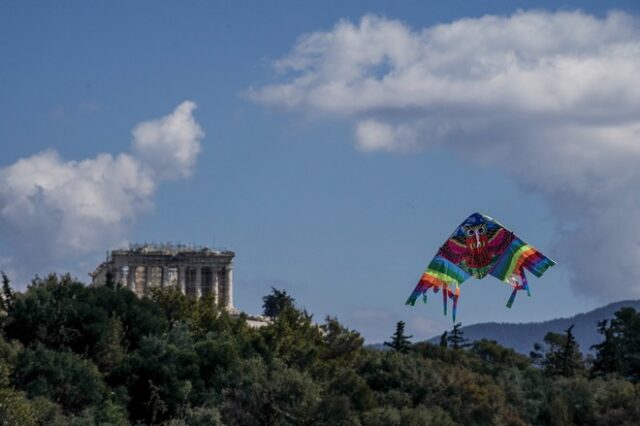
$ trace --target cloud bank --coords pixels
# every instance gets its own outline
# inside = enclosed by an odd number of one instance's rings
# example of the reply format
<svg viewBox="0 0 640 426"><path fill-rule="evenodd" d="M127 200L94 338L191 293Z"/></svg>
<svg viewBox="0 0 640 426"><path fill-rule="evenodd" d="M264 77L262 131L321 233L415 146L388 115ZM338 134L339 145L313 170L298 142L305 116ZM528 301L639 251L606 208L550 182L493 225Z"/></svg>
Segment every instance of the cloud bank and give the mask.
<svg viewBox="0 0 640 426"><path fill-rule="evenodd" d="M133 130L133 153L123 153L116 155L100 154L93 158L80 161L65 161L53 150L44 151L0 169L0 234L11 256L4 259L3 266L15 271L20 275L31 275L36 272L46 272L54 263L108 248L114 244L122 243L127 231L139 215L150 208L156 187L162 181L187 177L192 173L204 133L191 115L196 106L193 102L185 101L170 114L160 119L141 123Z"/></svg>
<svg viewBox="0 0 640 426"><path fill-rule="evenodd" d="M405 152L432 147L447 147L464 159L502 169L522 185L546 196L558 219L559 235L554 257L571 267L573 288L582 293L605 298L640 297L640 106L640 22L636 17L613 11L602 19L579 12L534 12L519 12L511 16L483 16L415 30L398 21L367 15L357 23L342 20L329 31L309 33L298 39L291 52L274 64L279 76L276 83L247 91L252 99L267 106L350 121L353 125L356 146L363 151Z"/></svg>

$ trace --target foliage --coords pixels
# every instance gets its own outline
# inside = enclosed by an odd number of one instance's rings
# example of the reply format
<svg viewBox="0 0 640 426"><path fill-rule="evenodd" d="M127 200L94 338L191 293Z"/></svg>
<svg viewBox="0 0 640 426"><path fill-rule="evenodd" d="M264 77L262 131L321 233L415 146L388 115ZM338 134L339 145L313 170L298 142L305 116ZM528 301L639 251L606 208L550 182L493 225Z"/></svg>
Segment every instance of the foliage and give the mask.
<svg viewBox="0 0 640 426"><path fill-rule="evenodd" d="M294 306L295 299L294 299L284 290L279 290L272 287L272 291L271 294L267 295L262 298L263 302L263 314L268 317L273 318L277 317L285 308Z"/></svg>
<svg viewBox="0 0 640 426"><path fill-rule="evenodd" d="M24 390L29 397L43 396L60 404L68 412L77 413L90 406L99 404L103 401L106 391L105 386L95 365L79 356L67 351L56 351L48 349L39 343L26 349L21 355L15 367L13 383L19 388Z"/></svg>
<svg viewBox="0 0 640 426"><path fill-rule="evenodd" d="M606 320L598 323L598 331L604 336L604 340L599 344L593 346L597 353L592 370L594 375L618 374L637 383L640 378L640 314L632 308L621 308L610 322Z"/></svg>
<svg viewBox="0 0 640 426"><path fill-rule="evenodd" d="M444 331L442 335L440 337L440 341L439 343L441 347L448 347L448 332L446 331Z"/></svg>
<svg viewBox="0 0 640 426"><path fill-rule="evenodd" d="M0 311L4 312L5 314L13 308L14 301L15 299L15 295L11 286L10 280L6 274L2 271L0 271L0 274L2 278L2 292L0 295Z"/></svg>
<svg viewBox="0 0 640 426"><path fill-rule="evenodd" d="M544 369L545 374L552 376L559 376L570 377L585 371L585 366L583 358L578 345L572 332L573 325L566 329L564 335L551 332L547 333L544 338L544 345L537 343L534 346L534 351L531 352L532 359Z"/></svg>
<svg viewBox="0 0 640 426"><path fill-rule="evenodd" d="M405 324L402 320L396 323L396 330L392 337L391 342L384 342L384 345L389 347L396 351L404 353L408 352L411 346L410 339L414 336L406 336L404 332Z"/></svg>
<svg viewBox="0 0 640 426"><path fill-rule="evenodd" d="M463 324L459 323L456 323L451 331L448 335L444 335L444 338L446 338L447 346L449 346L456 350L468 347L469 345L468 340L464 337L464 333L461 328Z"/></svg>
<svg viewBox="0 0 640 426"><path fill-rule="evenodd" d="M622 309L612 320L597 324L604 341L597 346L591 374L585 374L584 362L570 327L562 334L548 333L530 358L486 339L468 343L459 323L442 335L439 346L424 342L411 344L403 323L397 323L387 352L367 348L361 335L329 316L319 325L309 313L296 307L292 296L274 289L262 300L269 303L272 321L260 329L249 328L244 315L233 316L216 306L212 298L193 300L174 288L154 289L149 297L141 298L114 284L89 288L68 276L36 278L24 292L15 292L6 277L3 290L0 344L0 425L163 425L168 426L197 425L476 425L577 424L622 425L640 424L639 396L640 320L636 311Z"/></svg>

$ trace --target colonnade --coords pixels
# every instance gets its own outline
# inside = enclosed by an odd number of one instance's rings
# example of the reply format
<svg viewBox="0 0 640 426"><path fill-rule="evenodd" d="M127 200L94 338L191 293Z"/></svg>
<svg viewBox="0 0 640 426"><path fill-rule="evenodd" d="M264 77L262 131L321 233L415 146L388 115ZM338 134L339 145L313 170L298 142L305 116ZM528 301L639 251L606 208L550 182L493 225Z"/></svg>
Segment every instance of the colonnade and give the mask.
<svg viewBox="0 0 640 426"><path fill-rule="evenodd" d="M232 269L229 265L219 269L210 266L190 265L162 266L139 264L128 264L115 271L115 281L127 287L140 296L144 295L150 288L177 286L183 294L198 298L205 296L212 295L216 304L233 310L233 288Z"/></svg>

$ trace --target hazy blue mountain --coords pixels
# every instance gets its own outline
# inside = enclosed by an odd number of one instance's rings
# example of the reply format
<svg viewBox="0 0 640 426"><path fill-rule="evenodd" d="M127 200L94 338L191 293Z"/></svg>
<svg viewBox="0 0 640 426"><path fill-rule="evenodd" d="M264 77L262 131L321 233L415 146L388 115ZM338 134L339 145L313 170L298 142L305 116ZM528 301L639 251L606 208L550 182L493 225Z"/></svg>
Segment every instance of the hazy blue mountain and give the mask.
<svg viewBox="0 0 640 426"><path fill-rule="evenodd" d="M556 319L542 322L518 323L480 323L462 327L465 337L471 341L483 338L496 341L503 346L512 348L521 353L528 355L536 342L541 342L547 332L551 331L561 333L574 323L573 332L583 353L590 353L590 347L602 340L601 335L597 333L597 322L603 319L612 318L615 312L624 307L632 307L640 311L640 300L629 300L613 303L586 313L579 314L572 317ZM440 336L436 336L428 340L433 343L439 343Z"/></svg>

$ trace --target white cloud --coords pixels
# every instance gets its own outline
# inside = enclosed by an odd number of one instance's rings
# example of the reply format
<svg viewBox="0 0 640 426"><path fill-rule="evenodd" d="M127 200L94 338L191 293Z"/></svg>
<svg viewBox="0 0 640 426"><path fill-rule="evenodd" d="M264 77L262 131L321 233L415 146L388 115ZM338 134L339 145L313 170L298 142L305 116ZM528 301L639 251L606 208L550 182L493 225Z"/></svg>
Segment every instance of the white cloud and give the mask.
<svg viewBox="0 0 640 426"><path fill-rule="evenodd" d="M116 156L101 153L94 158L78 161L65 161L53 150L44 151L0 169L0 234L12 253L11 258L4 261L5 267L16 269L24 274L42 273L54 263L66 259L70 261L79 256L99 250L107 250L111 245L123 242L127 231L139 215L150 208L155 188L161 179L189 176L200 147L201 131L191 114L196 105L191 102L183 102L174 112L159 120L142 123L135 128L134 154L123 153Z"/></svg>
<svg viewBox="0 0 640 426"><path fill-rule="evenodd" d="M159 178L166 179L173 179L183 177L188 177L191 173L197 157L201 149L200 142L204 134L192 116L192 112L196 107L195 103L187 101L177 107L173 113L160 119L141 123L132 131L134 139L133 148L136 155L140 160L150 167L151 171Z"/></svg>
<svg viewBox="0 0 640 426"><path fill-rule="evenodd" d="M461 20L417 30L397 21L368 15L356 24L343 20L329 31L312 33L301 37L288 55L275 63L280 81L264 87L249 89L249 96L261 104L347 120L353 123L356 145L363 150L403 151L435 146L447 147L469 161L503 169L520 183L545 195L555 211L560 231L557 250L559 260L571 265L576 290L608 299L640 296L640 190L640 72L640 20L622 12L612 12L602 19L579 12L550 13L537 11Z"/></svg>
<svg viewBox="0 0 640 426"><path fill-rule="evenodd" d="M392 126L386 123L380 122L373 119L366 119L357 123L356 128L356 136L357 146L364 151L369 151L384 150L388 151L407 150L415 146L415 130L410 126Z"/></svg>

